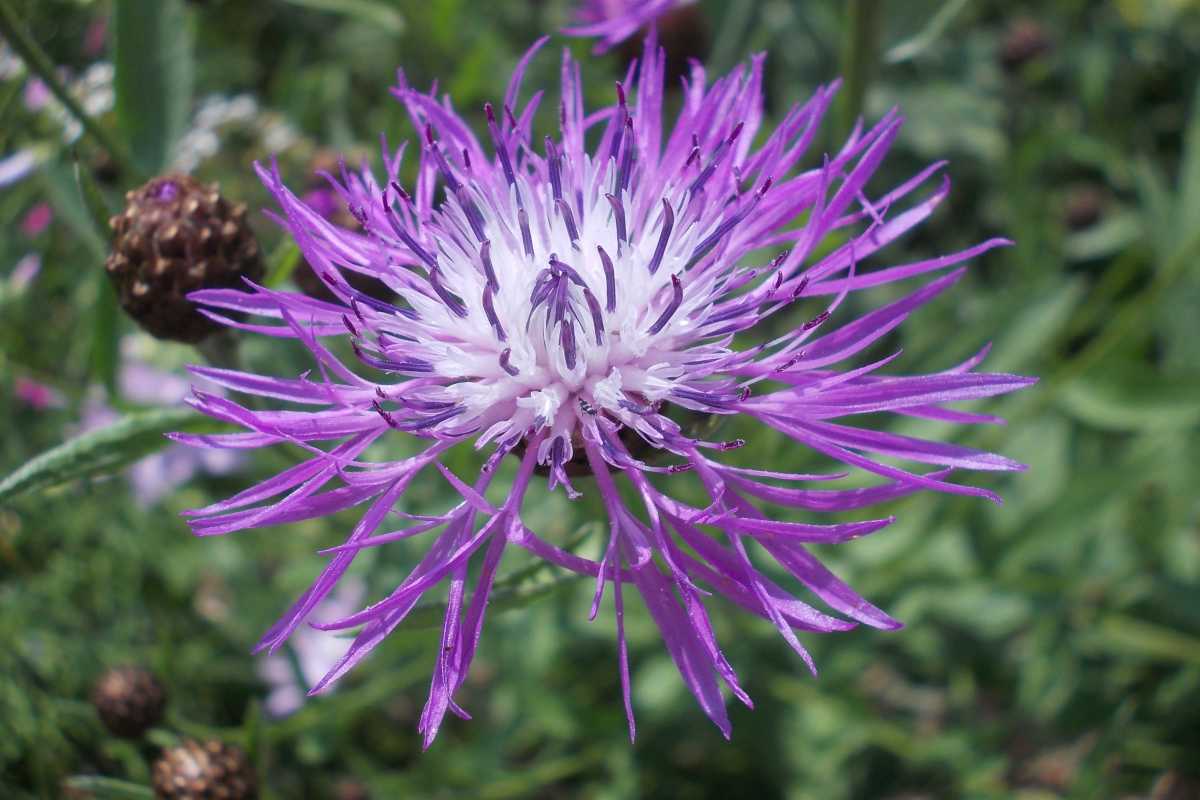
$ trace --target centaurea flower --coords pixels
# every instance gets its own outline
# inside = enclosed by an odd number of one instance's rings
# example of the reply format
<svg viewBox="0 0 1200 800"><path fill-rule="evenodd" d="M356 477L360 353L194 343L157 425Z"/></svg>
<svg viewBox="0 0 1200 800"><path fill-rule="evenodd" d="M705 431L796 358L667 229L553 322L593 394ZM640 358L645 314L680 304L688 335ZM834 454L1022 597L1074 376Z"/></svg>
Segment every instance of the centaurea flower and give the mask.
<svg viewBox="0 0 1200 800"><path fill-rule="evenodd" d="M199 446L242 449L289 443L306 451L306 460L222 502L190 512L193 530L204 536L325 516L358 505L367 510L309 589L265 635L258 647L272 651L304 624L362 551L430 533L427 553L393 592L359 612L308 624L325 631L359 630L343 657L311 690L318 693L365 658L437 584L449 583L443 634L420 729L428 747L448 711L467 717L453 699L473 660L501 557L511 544L596 581L593 618L610 583L616 610L619 671L631 737L634 730L623 613L628 583L641 595L688 687L724 735L731 733L719 682L751 704L716 641L704 598L713 593L771 622L808 665L814 665L795 633L900 627L820 564L806 546L845 541L883 529L892 518L830 523L778 520L761 504L817 512L857 510L923 489L998 499L993 492L949 481L952 469L1019 470L1022 465L988 452L845 424L845 417L882 412L963 423L996 422L996 418L948 408L946 404L1011 392L1033 379L974 371L987 351L940 373L912 376L880 374L898 353L844 371L835 368L873 345L963 276L955 266L1006 242L997 238L954 254L868 271L859 265L928 217L949 191L936 163L880 196L866 189L901 127L894 110L810 169L799 166L836 91L832 84L787 112L774 130L763 129L763 56L710 84L699 66L684 87L682 111L672 128L663 125L663 54L650 39L642 62L616 88L616 104L586 114L578 65L564 52L558 135L536 139L531 131L542 93L519 105L523 72L543 40L518 63L502 105L485 107L486 146L448 101L410 88L402 73L394 90L421 135L415 187L399 183L404 146L393 153L384 142L382 182L367 169L328 177L361 224L361 233L333 225L285 186L276 168L258 170L283 210L277 218L339 301L331 303L259 286L193 293L215 319L248 331L299 340L315 358L319 374L276 378L214 368L195 368L196 374L232 390L297 405L286 410L257 410L197 390L192 403L204 413L247 429L236 434L176 436ZM671 419L676 411L752 419L819 453L886 479L870 488L800 488L793 484L836 479L846 474L800 474L727 465L721 455L743 441L707 442ZM571 497L594 491L608 516L608 542L598 562L564 550L524 524L522 510L538 471ZM445 513L417 516L395 509L411 484L439 474L462 499ZM884 306L847 321L843 302L851 291L927 276L937 276ZM762 549L844 620L819 611L762 573L751 561L751 549ZM395 431L423 440L425 449L404 460L377 462L363 457L371 444ZM460 444L491 450L477 476L464 480L441 459ZM669 494L676 473L691 471L708 495L707 506L693 506ZM357 272L383 280L400 298L393 304L356 291L345 276ZM772 314L787 320L784 332L752 346L734 346ZM347 341L365 370L353 368L325 343ZM508 453L519 463L510 484L496 478ZM639 508L626 505L617 482L632 486ZM936 468L923 472L892 464L897 459ZM478 554L479 575L471 582L467 566Z"/></svg>
<svg viewBox="0 0 1200 800"><path fill-rule="evenodd" d="M594 52L603 53L633 36L668 13L692 4L695 0L582 0L576 12L577 23L561 31L567 35L598 38Z"/></svg>

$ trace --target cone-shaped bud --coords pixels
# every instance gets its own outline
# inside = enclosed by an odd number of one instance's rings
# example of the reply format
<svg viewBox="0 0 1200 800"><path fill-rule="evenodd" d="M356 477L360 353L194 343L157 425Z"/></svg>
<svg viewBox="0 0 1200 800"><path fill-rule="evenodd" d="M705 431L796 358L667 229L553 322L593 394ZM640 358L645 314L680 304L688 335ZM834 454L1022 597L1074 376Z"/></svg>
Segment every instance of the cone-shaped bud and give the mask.
<svg viewBox="0 0 1200 800"><path fill-rule="evenodd" d="M181 745L166 750L155 763L153 769L153 784L156 797L171 800L246 800L257 797L257 780L247 757L241 749L214 739L203 743L187 739Z"/></svg>
<svg viewBox="0 0 1200 800"><path fill-rule="evenodd" d="M126 210L109 220L114 233L113 249L105 265L124 309L148 332L159 338L195 343L217 331L220 326L199 312L185 295L201 288L244 288L243 278L259 281L264 273L259 246L246 220L246 206L232 204L222 197L216 184L205 185L186 175L169 175L155 178L142 187L126 194Z"/></svg>
<svg viewBox="0 0 1200 800"><path fill-rule="evenodd" d="M141 737L148 729L161 722L167 699L165 688L149 670L134 666L124 666L110 669L99 678L92 691L92 702L103 724L113 735L123 738L135 739Z"/></svg>

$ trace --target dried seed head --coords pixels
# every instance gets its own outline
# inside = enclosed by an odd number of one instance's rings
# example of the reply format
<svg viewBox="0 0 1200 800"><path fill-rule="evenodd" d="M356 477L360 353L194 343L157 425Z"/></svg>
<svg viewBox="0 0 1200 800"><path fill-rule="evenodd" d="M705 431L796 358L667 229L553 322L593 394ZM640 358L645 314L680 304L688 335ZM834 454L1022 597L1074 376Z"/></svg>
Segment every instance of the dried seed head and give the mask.
<svg viewBox="0 0 1200 800"><path fill-rule="evenodd" d="M1016 72L1025 65L1048 53L1053 47L1051 39L1043 26L1034 19L1022 17L1013 21L1004 35L1001 44L999 55L1000 64L1007 72Z"/></svg>
<svg viewBox="0 0 1200 800"><path fill-rule="evenodd" d="M95 684L92 694L92 702L104 726L115 736L133 739L141 737L144 732L161 721L166 703L166 693L164 687L150 671L137 666L124 666L111 669L103 674Z"/></svg>
<svg viewBox="0 0 1200 800"><path fill-rule="evenodd" d="M153 766L153 784L156 797L168 800L248 800L257 797L257 781L253 770L245 754L241 749L214 739L203 743L187 740L180 745L165 751Z"/></svg>
<svg viewBox="0 0 1200 800"><path fill-rule="evenodd" d="M1069 230L1078 231L1088 228L1097 223L1104 214L1108 201L1108 197L1102 187L1091 183L1087 183L1072 187L1066 197L1063 210L1063 222Z"/></svg>
<svg viewBox="0 0 1200 800"><path fill-rule="evenodd" d="M121 305L141 326L156 337L194 343L217 331L221 326L199 313L185 295L201 288L243 288L243 279L260 280L263 272L261 253L253 233L246 223L244 206L230 204L211 186L205 186L189 176L171 175L155 178L142 187L126 194L127 208L110 221L114 234L113 248L105 267L118 293Z"/></svg>

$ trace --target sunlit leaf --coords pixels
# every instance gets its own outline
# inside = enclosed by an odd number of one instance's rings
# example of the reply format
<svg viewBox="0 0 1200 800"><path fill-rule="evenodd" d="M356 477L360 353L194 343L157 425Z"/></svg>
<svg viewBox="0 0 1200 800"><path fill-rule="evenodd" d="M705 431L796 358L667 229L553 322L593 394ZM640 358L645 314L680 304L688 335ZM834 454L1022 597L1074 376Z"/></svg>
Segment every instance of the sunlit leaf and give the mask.
<svg viewBox="0 0 1200 800"><path fill-rule="evenodd" d="M111 474L122 467L172 444L163 434L173 431L197 432L218 429L217 425L188 408L149 410L128 415L110 426L83 434L37 456L0 481L0 501L74 480Z"/></svg>
<svg viewBox="0 0 1200 800"><path fill-rule="evenodd" d="M182 0L115 0L113 19L116 112L119 127L138 165L149 173L158 173L168 164L175 144L185 130L190 112L194 69L191 32Z"/></svg>

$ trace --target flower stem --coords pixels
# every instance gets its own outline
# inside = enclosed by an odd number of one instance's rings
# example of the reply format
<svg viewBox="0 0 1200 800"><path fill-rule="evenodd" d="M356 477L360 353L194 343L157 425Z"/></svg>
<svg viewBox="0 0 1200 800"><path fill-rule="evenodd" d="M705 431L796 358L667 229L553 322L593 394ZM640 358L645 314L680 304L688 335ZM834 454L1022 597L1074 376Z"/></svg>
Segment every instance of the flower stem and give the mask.
<svg viewBox="0 0 1200 800"><path fill-rule="evenodd" d="M143 181L146 177L133 163L128 153L110 133L85 111L56 75L53 63L41 48L22 27L8 0L0 0L0 33L25 64L30 71L38 76L61 104L81 125L86 132L107 152L124 174Z"/></svg>
<svg viewBox="0 0 1200 800"><path fill-rule="evenodd" d="M883 0L847 0L847 19L842 48L841 68L844 84L838 101L837 130L838 142L844 140L862 113L866 94L878 63L883 16Z"/></svg>

